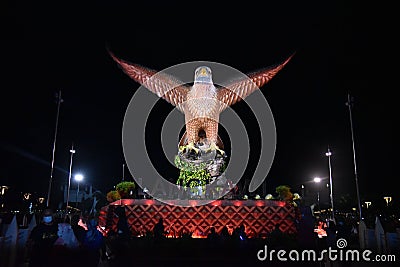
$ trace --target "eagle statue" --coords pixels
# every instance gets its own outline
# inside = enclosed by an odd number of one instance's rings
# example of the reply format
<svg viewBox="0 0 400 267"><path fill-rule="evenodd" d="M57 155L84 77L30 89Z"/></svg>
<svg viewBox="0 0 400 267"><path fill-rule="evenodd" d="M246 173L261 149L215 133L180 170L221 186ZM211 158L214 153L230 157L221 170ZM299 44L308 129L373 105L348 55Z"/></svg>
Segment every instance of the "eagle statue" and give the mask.
<svg viewBox="0 0 400 267"><path fill-rule="evenodd" d="M272 66L247 74L246 78L235 80L230 84L222 86L213 83L212 74L212 70L207 66L201 66L196 69L194 73L194 81L192 85L185 84L181 82L177 78L170 75L129 62L118 57L110 51L109 52L112 58L129 77L152 92L178 108L185 115L185 132L181 138L178 146L180 151L184 150L189 151L199 152L198 144L205 140L208 144L207 151L216 150L223 154L223 143L218 134L219 115L225 109L250 95L250 94L270 81L289 61L293 56L293 54L279 64Z"/></svg>

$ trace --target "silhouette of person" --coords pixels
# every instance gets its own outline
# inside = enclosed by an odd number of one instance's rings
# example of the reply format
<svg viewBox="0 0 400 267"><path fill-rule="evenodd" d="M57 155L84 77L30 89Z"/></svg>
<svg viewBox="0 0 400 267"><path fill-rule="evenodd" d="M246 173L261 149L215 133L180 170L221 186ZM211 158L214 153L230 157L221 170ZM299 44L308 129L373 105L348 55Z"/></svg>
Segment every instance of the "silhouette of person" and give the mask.
<svg viewBox="0 0 400 267"><path fill-rule="evenodd" d="M71 227L74 232L75 235L80 244L82 245L87 230L81 225L79 223L81 220L81 218L79 214L74 214L71 219Z"/></svg>
<svg viewBox="0 0 400 267"><path fill-rule="evenodd" d="M216 232L215 227L211 226L210 228L210 232L207 236L207 238L214 240L218 238L218 234Z"/></svg>
<svg viewBox="0 0 400 267"><path fill-rule="evenodd" d="M303 248L310 249L314 249L316 245L316 237L314 231L315 222L315 218L312 213L312 211L310 207L302 207L301 210L301 218L298 225L297 236L297 241L300 247Z"/></svg>
<svg viewBox="0 0 400 267"><path fill-rule="evenodd" d="M283 240L282 239L284 234L283 233L280 229L280 224L276 222L275 227L271 232L269 237L273 245L277 245L281 243L282 243Z"/></svg>
<svg viewBox="0 0 400 267"><path fill-rule="evenodd" d="M245 227L242 223L242 225L240 225L237 229L236 233L238 238L241 240L245 240L247 237L246 233L245 232Z"/></svg>
<svg viewBox="0 0 400 267"><path fill-rule="evenodd" d="M328 221L328 226L326 230L327 236L327 243L328 247L330 247L334 248L336 245L336 225L333 219Z"/></svg>
<svg viewBox="0 0 400 267"><path fill-rule="evenodd" d="M87 222L87 229L83 244L85 262L84 266L88 267L92 266L93 267L98 267L101 255L104 250L105 243L105 239L101 232L98 229L98 222L96 218L90 218Z"/></svg>
<svg viewBox="0 0 400 267"><path fill-rule="evenodd" d="M41 223L34 227L31 232L27 243L29 267L47 266L51 266L51 256L54 244L58 238L58 225L54 219L54 215L52 209L46 208L42 213Z"/></svg>
<svg viewBox="0 0 400 267"><path fill-rule="evenodd" d="M155 225L153 231L155 239L156 238L160 238L165 237L164 232L163 218L160 217L158 221Z"/></svg>
<svg viewBox="0 0 400 267"><path fill-rule="evenodd" d="M225 226L221 231L220 236L223 240L227 240L228 239L231 237L229 233L228 227L225 225Z"/></svg>
<svg viewBox="0 0 400 267"><path fill-rule="evenodd" d="M124 206L118 206L114 211L118 218L117 227L117 234L120 239L125 240L129 239L130 235L130 233Z"/></svg>

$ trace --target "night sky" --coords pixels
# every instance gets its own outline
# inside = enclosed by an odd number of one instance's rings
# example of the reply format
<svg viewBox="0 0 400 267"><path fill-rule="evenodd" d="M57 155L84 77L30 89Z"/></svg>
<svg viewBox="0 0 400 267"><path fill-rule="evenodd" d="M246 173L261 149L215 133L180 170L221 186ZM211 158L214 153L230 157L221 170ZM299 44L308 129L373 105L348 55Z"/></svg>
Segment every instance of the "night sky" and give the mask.
<svg viewBox="0 0 400 267"><path fill-rule="evenodd" d="M0 47L2 52L0 159L0 183L22 191L34 191L46 196L48 186L57 108L55 94L61 89L63 101L61 105L55 159L54 190L67 181L70 161L70 146L74 144L73 172L84 172L86 182L106 193L122 179L122 167L125 162L122 147L122 123L129 102L139 85L123 73L107 52L107 47L122 59L158 70L189 61L211 61L228 65L245 73L279 63L294 52L295 56L269 83L261 88L272 110L276 124L277 144L275 159L266 180L266 192L273 193L276 186L286 184L296 190L316 176L325 177L329 175L328 160L325 154L329 145L333 153L331 160L335 195L346 194L355 195L354 169L349 110L345 104L348 92L354 97L353 120L356 154L360 191L363 197L399 194L393 184L396 177L394 171L396 152L394 146L394 86L389 83L389 66L382 62L390 56L387 49L383 49L386 38L371 13L377 7L336 1L324 5L319 1L269 1L264 7L250 1L243 3L233 1L217 6L212 2L166 1L159 3L144 1L135 5L127 1L84 1L92 4L75 4L71 1L46 4L35 2L14 1L3 5L0 9L2 30ZM159 111L148 124L156 130L173 107L161 99L157 105ZM239 102L234 108L251 130L256 125L246 105ZM252 130L254 153L244 176L250 174L257 157L257 130ZM178 175L173 166L165 166L162 155L153 155L161 167L159 172ZM133 179L126 168L125 180Z"/></svg>

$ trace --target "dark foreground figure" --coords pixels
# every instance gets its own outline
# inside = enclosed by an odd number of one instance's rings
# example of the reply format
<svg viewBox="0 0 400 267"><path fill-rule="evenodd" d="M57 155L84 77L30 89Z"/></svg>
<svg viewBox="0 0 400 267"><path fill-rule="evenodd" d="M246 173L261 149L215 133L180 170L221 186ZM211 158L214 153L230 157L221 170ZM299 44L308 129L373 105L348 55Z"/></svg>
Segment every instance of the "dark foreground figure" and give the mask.
<svg viewBox="0 0 400 267"><path fill-rule="evenodd" d="M342 261L328 262L326 259L321 261L309 259L291 260L288 255L293 249L299 252L305 250L319 251L318 242L309 245L311 247L304 247L302 243L296 237L292 236L281 235L277 238L265 239L258 238L242 239L234 235L229 235L225 237L218 235L211 238L191 238L189 234L176 238L156 238L153 236L135 237L128 240L119 240L118 237L109 237L107 243L108 247L112 253L110 259L105 262L104 267L129 266L147 267L172 266L198 267L211 266L251 267L266 266L277 266L284 267L295 266L318 267L364 267L387 266L397 266L395 262L387 262L383 263L371 262ZM280 260L277 254L282 249L286 254L280 256L286 259L286 261Z"/></svg>
<svg viewBox="0 0 400 267"><path fill-rule="evenodd" d="M267 242L263 239L249 239L243 240L232 237L228 239L179 237L181 238L166 238L143 237L130 239L128 242L120 242L117 240L109 240L108 245L113 252L113 258L108 261L108 266L188 266L193 267L202 266L250 266L273 266L299 266L297 262L280 262L275 259L271 261L269 259L262 261L258 259L257 252L263 249ZM319 266L319 263L302 263L302 266ZM270 250L274 248L270 244Z"/></svg>

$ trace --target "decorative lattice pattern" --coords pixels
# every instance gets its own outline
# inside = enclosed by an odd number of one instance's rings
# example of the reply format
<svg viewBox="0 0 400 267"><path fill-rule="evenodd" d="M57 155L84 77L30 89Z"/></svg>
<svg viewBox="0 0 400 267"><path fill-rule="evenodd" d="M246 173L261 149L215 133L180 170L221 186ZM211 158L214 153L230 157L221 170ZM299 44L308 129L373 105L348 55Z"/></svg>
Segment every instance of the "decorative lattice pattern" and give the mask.
<svg viewBox="0 0 400 267"><path fill-rule="evenodd" d="M120 205L125 206L126 217L131 229L133 235L140 235L148 231L152 231L159 218L163 218L164 222L165 230L168 231L170 236L178 236L183 233L193 233L193 237L205 237L209 232L210 227L213 226L219 234L225 225L231 230L243 224L249 237L267 237L278 222L282 231L286 233L296 233L297 208L282 201L270 200L219 200L203 206L177 206L164 204L156 200L142 199L123 199L125 200L115 202L102 208L100 216L100 224L115 231L118 217L112 214L115 206Z"/></svg>

